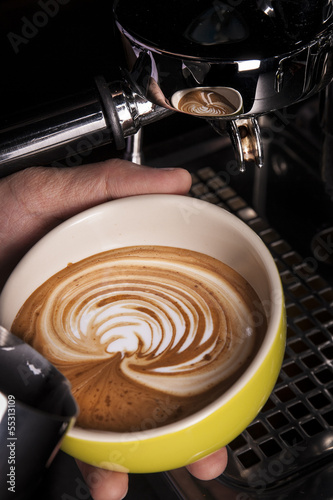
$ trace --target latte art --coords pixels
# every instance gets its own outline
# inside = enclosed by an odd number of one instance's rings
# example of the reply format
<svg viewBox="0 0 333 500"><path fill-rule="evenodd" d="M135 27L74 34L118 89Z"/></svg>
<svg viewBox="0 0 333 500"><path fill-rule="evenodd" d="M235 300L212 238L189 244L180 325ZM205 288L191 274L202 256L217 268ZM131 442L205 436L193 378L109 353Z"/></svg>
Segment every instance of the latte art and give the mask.
<svg viewBox="0 0 333 500"><path fill-rule="evenodd" d="M181 111L192 114L196 114L202 116L216 116L229 115L236 112L236 108L231 103L231 102L222 95L216 92L209 90L193 90L183 95L178 104L178 109Z"/></svg>
<svg viewBox="0 0 333 500"><path fill-rule="evenodd" d="M69 266L52 277L34 292L22 307L13 324L12 331L30 343L55 365L71 381L73 393L80 407L79 426L119 431L139 429L143 422L150 426L164 425L197 411L223 393L247 367L255 355L261 343L266 322L260 302L250 285L232 269L213 258L187 250L164 247L146 247L123 248L101 253Z"/></svg>

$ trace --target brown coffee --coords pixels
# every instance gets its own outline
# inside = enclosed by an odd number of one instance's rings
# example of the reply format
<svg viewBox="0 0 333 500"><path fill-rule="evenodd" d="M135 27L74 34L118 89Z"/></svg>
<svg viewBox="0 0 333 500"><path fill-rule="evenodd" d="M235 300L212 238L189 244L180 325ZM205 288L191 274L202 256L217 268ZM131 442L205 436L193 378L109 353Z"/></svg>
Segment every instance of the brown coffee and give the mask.
<svg viewBox="0 0 333 500"><path fill-rule="evenodd" d="M81 409L77 425L87 428L117 431L134 431L165 425L194 413L213 401L230 387L248 367L260 347L266 327L266 318L257 295L246 280L228 266L209 256L183 249L168 247L138 246L107 251L69 265L42 284L28 299L19 312L12 326L12 331L31 344L57 367L72 383L72 391Z"/></svg>
<svg viewBox="0 0 333 500"><path fill-rule="evenodd" d="M184 94L182 98L179 100L178 107L179 110L187 113L203 116L212 116L212 117L224 115L229 115L235 113L237 109L226 97L214 91L208 90L197 89Z"/></svg>

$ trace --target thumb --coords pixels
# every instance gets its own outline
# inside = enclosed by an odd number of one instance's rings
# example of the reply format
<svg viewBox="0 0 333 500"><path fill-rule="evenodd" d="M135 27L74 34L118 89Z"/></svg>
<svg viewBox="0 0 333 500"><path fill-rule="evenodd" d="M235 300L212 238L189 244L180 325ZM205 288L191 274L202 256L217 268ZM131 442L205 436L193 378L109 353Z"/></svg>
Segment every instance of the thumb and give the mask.
<svg viewBox="0 0 333 500"><path fill-rule="evenodd" d="M138 165L124 160L114 159L106 162L77 167L69 169L45 168L40 167L28 169L11 177L12 189L16 196L29 214L49 222L50 218L62 221L83 210L112 199L141 194L158 193L186 194L191 187L191 176L185 169L159 169Z"/></svg>
<svg viewBox="0 0 333 500"><path fill-rule="evenodd" d="M189 190L191 183L190 173L183 169L158 169L137 165L127 161L116 159L105 162L66 169L36 167L27 169L0 180L0 256L2 270L6 269L7 274L27 250L47 232L64 220L86 209L109 200L133 195L155 193L167 193L184 194Z"/></svg>

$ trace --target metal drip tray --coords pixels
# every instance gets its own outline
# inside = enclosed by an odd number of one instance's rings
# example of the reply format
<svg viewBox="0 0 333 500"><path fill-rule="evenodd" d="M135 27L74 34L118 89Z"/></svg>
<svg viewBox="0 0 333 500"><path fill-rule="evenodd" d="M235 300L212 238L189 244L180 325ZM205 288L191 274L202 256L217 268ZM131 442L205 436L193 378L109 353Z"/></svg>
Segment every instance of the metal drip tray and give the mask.
<svg viewBox="0 0 333 500"><path fill-rule="evenodd" d="M262 218L211 168L207 167L198 170L193 176L192 195L223 207L236 215L250 226L264 241L274 258L283 282L286 301L288 325L286 351L282 369L274 390L261 412L248 428L228 446L229 461L225 473L215 481L205 482L194 479L183 469L166 474L181 499L206 499L249 500L262 498L267 499L333 499L333 491L333 371L332 367L333 353L333 290L329 283L316 272L309 259L305 259L297 252Z"/></svg>

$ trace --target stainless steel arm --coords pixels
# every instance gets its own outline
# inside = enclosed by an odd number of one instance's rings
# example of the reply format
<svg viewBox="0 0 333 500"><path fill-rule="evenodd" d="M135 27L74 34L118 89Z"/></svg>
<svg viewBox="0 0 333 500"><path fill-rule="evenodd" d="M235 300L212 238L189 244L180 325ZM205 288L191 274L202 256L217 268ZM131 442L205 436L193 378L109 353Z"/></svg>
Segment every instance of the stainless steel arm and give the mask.
<svg viewBox="0 0 333 500"><path fill-rule="evenodd" d="M118 149L125 147L125 138L136 133L140 127L157 120L172 112L167 109L161 108L153 104L144 97L133 92L125 82L116 82L108 85L102 77L97 77L96 82L96 88L78 97L57 104L57 109L53 111L47 111L37 119L25 121L0 133L0 178L30 166L47 165L75 166L82 162L83 158L94 148L113 141Z"/></svg>

